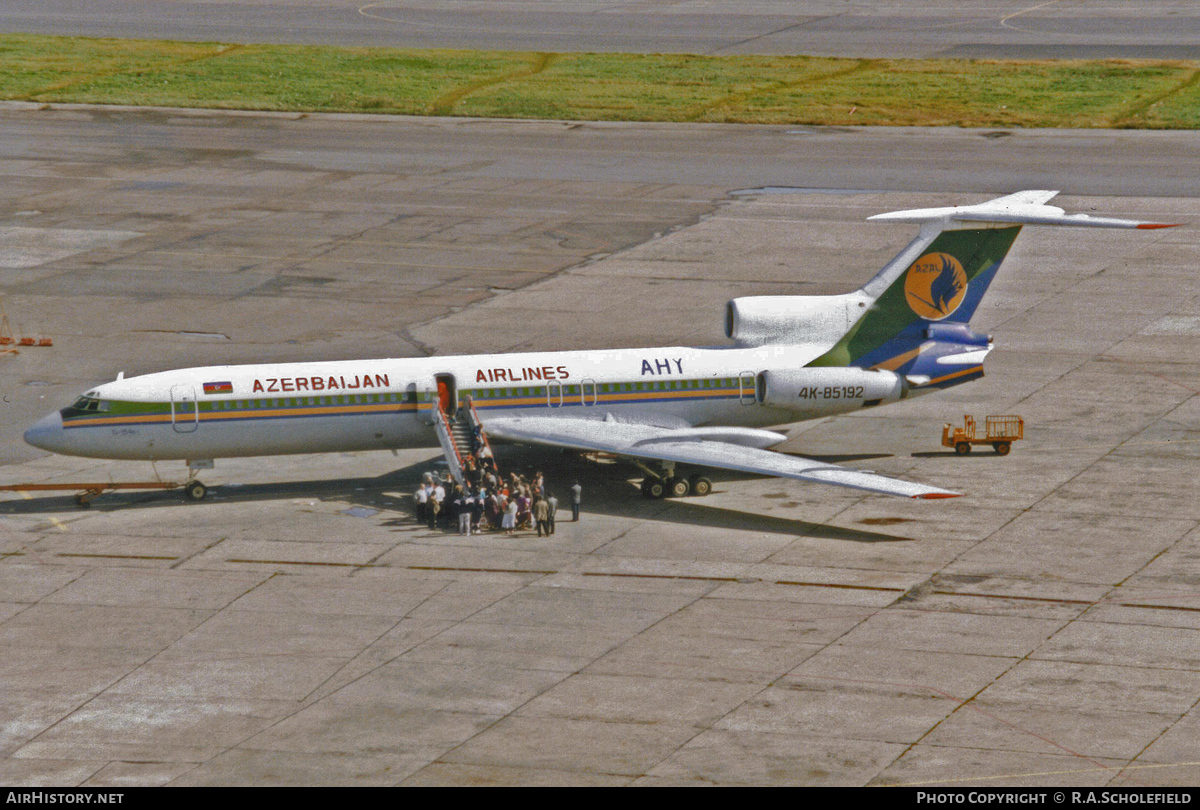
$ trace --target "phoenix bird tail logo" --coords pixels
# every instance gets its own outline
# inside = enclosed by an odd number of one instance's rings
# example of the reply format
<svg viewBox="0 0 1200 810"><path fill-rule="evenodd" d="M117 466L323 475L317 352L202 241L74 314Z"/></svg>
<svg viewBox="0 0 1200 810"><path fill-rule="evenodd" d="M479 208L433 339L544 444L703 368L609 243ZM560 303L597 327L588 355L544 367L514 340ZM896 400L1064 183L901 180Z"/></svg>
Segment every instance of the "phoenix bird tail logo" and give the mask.
<svg viewBox="0 0 1200 810"><path fill-rule="evenodd" d="M959 306L965 296L968 284L967 277L961 263L950 254L938 252L923 255L906 270L905 295L908 305L918 316L930 320L941 320L951 315Z"/></svg>

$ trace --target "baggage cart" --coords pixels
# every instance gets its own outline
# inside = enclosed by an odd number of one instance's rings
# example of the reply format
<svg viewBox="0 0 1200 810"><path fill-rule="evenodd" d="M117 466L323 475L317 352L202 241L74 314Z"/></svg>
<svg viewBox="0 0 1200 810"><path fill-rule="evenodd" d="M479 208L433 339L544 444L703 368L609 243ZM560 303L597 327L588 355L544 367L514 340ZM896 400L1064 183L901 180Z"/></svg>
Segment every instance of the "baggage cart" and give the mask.
<svg viewBox="0 0 1200 810"><path fill-rule="evenodd" d="M990 444L998 455L1006 455L1010 452L1012 443L1023 438L1023 418L1015 415L985 416L984 435L978 435L976 419L972 416L964 415L964 428L958 428L949 423L944 424L941 444L946 447L953 447L960 456L970 453L973 445Z"/></svg>

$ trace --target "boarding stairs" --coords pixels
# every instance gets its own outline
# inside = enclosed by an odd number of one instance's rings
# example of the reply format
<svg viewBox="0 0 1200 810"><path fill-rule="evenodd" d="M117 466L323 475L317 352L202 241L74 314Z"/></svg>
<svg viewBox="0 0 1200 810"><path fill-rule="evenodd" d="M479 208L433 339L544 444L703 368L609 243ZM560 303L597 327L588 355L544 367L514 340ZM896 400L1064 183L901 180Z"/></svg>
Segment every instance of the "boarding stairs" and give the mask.
<svg viewBox="0 0 1200 810"><path fill-rule="evenodd" d="M467 456L473 455L475 451L472 429L461 416L464 410L460 409L458 418L449 424L451 435L455 445L459 452L464 468L466 463Z"/></svg>
<svg viewBox="0 0 1200 810"><path fill-rule="evenodd" d="M436 410L435 428L448 465L454 480L460 485L466 485L465 471L468 458L475 456L481 445L487 447L490 454L490 444L482 428L476 431L476 427L479 423L478 415L469 396L465 404L457 409L456 417L452 420L440 409Z"/></svg>

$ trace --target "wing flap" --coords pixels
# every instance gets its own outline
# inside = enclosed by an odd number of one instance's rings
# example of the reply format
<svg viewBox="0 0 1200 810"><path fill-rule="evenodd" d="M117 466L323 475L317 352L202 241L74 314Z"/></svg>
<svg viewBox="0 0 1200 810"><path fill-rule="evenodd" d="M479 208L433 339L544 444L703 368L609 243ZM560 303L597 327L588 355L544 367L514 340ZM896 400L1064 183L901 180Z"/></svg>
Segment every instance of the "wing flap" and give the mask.
<svg viewBox="0 0 1200 810"><path fill-rule="evenodd" d="M804 458L786 455L768 450L720 441L683 438L695 434L690 431L611 421L536 417L512 417L486 421L485 430L492 437L520 443L548 445L586 451L611 453L634 458L668 461L847 487L901 497L920 498L955 498L959 493Z"/></svg>

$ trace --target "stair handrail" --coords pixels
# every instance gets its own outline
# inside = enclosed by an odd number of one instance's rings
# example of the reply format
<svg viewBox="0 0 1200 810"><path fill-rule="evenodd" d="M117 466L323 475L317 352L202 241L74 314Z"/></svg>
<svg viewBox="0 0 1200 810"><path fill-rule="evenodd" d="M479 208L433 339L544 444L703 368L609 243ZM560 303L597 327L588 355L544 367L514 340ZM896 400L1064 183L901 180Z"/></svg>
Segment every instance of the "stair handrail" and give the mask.
<svg viewBox="0 0 1200 810"><path fill-rule="evenodd" d="M450 447L453 451L454 455L454 459L447 459L448 462L453 461L451 472L457 483L461 485L465 483L463 468L464 467L462 455L449 425L449 422L444 412L439 407L436 411L442 427L444 430Z"/></svg>

